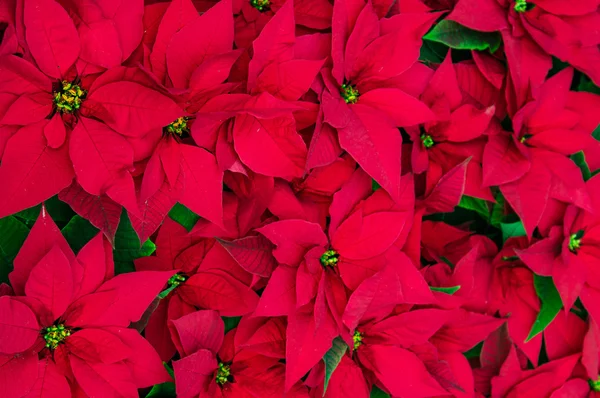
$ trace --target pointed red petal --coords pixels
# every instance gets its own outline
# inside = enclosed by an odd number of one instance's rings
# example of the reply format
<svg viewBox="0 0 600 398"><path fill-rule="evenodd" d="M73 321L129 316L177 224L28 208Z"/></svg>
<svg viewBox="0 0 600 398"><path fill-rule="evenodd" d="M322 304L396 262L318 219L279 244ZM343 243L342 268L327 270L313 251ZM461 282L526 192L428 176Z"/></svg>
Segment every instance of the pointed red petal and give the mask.
<svg viewBox="0 0 600 398"><path fill-rule="evenodd" d="M72 270L69 261L58 245L55 245L33 268L25 286L25 294L29 297L38 299L50 312L54 319L58 319L64 312L72 300L74 288Z"/></svg>
<svg viewBox="0 0 600 398"><path fill-rule="evenodd" d="M40 214L14 261L14 268L9 277L12 287L17 295L22 295L25 289L25 285L31 271L42 258L56 245L67 258L69 264L76 258L69 245L52 219L43 206Z"/></svg>

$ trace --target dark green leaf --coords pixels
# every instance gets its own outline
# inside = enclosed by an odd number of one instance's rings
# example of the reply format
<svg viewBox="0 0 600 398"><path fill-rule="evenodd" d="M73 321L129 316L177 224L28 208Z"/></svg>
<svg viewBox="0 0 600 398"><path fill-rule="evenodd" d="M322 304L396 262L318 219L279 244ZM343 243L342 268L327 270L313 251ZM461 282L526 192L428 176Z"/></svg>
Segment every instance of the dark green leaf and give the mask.
<svg viewBox="0 0 600 398"><path fill-rule="evenodd" d="M582 91L589 92L597 94L600 94L600 87L599 87L592 82L587 76L582 76L582 77L578 86L578 91Z"/></svg>
<svg viewBox="0 0 600 398"><path fill-rule="evenodd" d="M380 188L382 187L374 180L372 180L372 190L375 191Z"/></svg>
<svg viewBox="0 0 600 398"><path fill-rule="evenodd" d="M370 398L390 398L390 395L386 393L374 385L370 395Z"/></svg>
<svg viewBox="0 0 600 398"><path fill-rule="evenodd" d="M0 282L8 282L8 275L12 270L13 266L12 264L14 259L18 253L29 232L29 228L15 217L10 216L0 219Z"/></svg>
<svg viewBox="0 0 600 398"><path fill-rule="evenodd" d="M61 231L63 235L75 253L78 253L92 238L98 234L99 230L92 225L89 221L77 215L76 214Z"/></svg>
<svg viewBox="0 0 600 398"><path fill-rule="evenodd" d="M40 214L41 204L21 211L15 214L14 216L20 219L30 223L32 225Z"/></svg>
<svg viewBox="0 0 600 398"><path fill-rule="evenodd" d="M486 201L482 199L472 197L463 195L458 206L462 208L467 209L473 211L482 216L487 221L490 217L490 213L489 208Z"/></svg>
<svg viewBox="0 0 600 398"><path fill-rule="evenodd" d="M588 165L586 161L584 153L581 151L572 155L571 158L576 165L580 168L584 181L586 181L592 177L592 174Z"/></svg>
<svg viewBox="0 0 600 398"><path fill-rule="evenodd" d="M452 295L457 291L459 290L461 286L459 285L451 287L430 287L431 290L434 291L445 293L451 295Z"/></svg>
<svg viewBox="0 0 600 398"><path fill-rule="evenodd" d="M165 398L176 397L176 392L175 385L172 381L160 384L154 385L150 391L146 396L146 398Z"/></svg>
<svg viewBox="0 0 600 398"><path fill-rule="evenodd" d="M138 237L125 211L123 211L115 237L115 244L113 252L115 267L115 273L118 274L135 271L133 260L150 255L157 249L152 241L148 240L141 245Z"/></svg>
<svg viewBox="0 0 600 398"><path fill-rule="evenodd" d="M500 227L502 232L503 242L512 237L522 236L526 236L526 232L523 225L521 221L518 221L513 223L500 223Z"/></svg>
<svg viewBox="0 0 600 398"><path fill-rule="evenodd" d="M325 364L325 371L324 388L323 393L325 393L330 379L332 374L335 370L348 349L347 345L341 338L337 337L332 341L332 346L325 355L323 359Z"/></svg>
<svg viewBox="0 0 600 398"><path fill-rule="evenodd" d="M225 327L225 333L229 332L229 331L238 326L239 323L241 319L241 317L222 317Z"/></svg>
<svg viewBox="0 0 600 398"><path fill-rule="evenodd" d="M189 231L193 228L196 223L200 218L198 215L185 206L178 203L177 202L173 208L170 211L168 215L172 219L178 223L183 226Z"/></svg>
<svg viewBox="0 0 600 398"><path fill-rule="evenodd" d="M424 41L422 46L420 50L420 55L419 60L428 63L438 64L442 62L446 55L448 51L448 47L440 43L429 41Z"/></svg>
<svg viewBox="0 0 600 398"><path fill-rule="evenodd" d="M159 398L176 397L175 383L171 382L165 382L165 383L154 385L150 392L146 396L146 398L154 397L155 398ZM173 370L167 363L163 362L164 367L172 378L174 378L174 374Z"/></svg>
<svg viewBox="0 0 600 398"><path fill-rule="evenodd" d="M173 369L172 368L168 363L164 362L163 361L163 365L170 376L171 378L175 378Z"/></svg>
<svg viewBox="0 0 600 398"><path fill-rule="evenodd" d="M592 133L592 137L597 140L600 141L600 125L598 125Z"/></svg>
<svg viewBox="0 0 600 398"><path fill-rule="evenodd" d="M555 57L552 57L552 66L551 70L550 70L547 78L549 78L553 76L564 69L569 66L569 64L565 62L564 62L559 59Z"/></svg>
<svg viewBox="0 0 600 398"><path fill-rule="evenodd" d="M499 32L480 32L469 29L451 20L445 19L440 22L429 32L423 37L424 39L445 44L451 48L462 50L485 50L490 49L491 52L495 52L499 47L501 43L501 37Z"/></svg>
<svg viewBox="0 0 600 398"><path fill-rule="evenodd" d="M76 213L65 203L59 200L58 196L54 196L44 202L45 207L52 218L57 224L65 224L69 222ZM23 220L32 225L37 219L40 213L41 208L41 204L18 212L15 216Z"/></svg>
<svg viewBox="0 0 600 398"><path fill-rule="evenodd" d="M493 205L490 219L490 223L492 226L499 227L501 223L504 216L504 210L505 200L501 192L499 190L495 197L496 203Z"/></svg>
<svg viewBox="0 0 600 398"><path fill-rule="evenodd" d="M540 311L525 342L529 341L544 330L554 319L562 308L562 303L561 298L557 290L551 277L546 277L534 275L534 284L536 292L541 302L541 306Z"/></svg>
<svg viewBox="0 0 600 398"><path fill-rule="evenodd" d="M465 357L469 359L479 357L483 346L483 342L480 342L479 344L467 351L463 353Z"/></svg>

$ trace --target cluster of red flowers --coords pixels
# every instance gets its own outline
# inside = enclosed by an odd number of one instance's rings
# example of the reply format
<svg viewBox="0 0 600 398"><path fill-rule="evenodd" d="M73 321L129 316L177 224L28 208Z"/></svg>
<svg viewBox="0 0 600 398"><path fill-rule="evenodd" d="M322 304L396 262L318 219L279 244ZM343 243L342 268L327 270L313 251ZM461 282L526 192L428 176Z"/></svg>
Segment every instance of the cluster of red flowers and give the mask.
<svg viewBox="0 0 600 398"><path fill-rule="evenodd" d="M600 397L600 176L594 177L600 163L600 1L593 0L0 0L0 283L0 318L0 397L202 397L259 398Z"/></svg>

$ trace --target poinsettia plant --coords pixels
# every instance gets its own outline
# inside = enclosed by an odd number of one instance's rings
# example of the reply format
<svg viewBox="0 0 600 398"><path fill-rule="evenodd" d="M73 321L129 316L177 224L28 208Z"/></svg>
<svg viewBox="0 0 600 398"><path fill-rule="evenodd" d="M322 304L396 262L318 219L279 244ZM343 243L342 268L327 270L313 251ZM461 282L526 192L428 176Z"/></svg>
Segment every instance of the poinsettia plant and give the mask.
<svg viewBox="0 0 600 398"><path fill-rule="evenodd" d="M0 398L56 397L263 397L267 398L600 397L600 87L600 0L151 0L5 0L0 3Z"/></svg>

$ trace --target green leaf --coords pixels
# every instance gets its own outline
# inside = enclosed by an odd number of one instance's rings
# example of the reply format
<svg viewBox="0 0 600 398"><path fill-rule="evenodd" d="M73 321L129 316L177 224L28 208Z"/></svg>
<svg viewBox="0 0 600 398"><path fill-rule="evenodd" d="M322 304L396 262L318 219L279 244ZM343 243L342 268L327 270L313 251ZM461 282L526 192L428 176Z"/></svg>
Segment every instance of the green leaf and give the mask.
<svg viewBox="0 0 600 398"><path fill-rule="evenodd" d="M222 317L225 327L225 333L229 332L229 331L238 326L239 323L241 319L241 317Z"/></svg>
<svg viewBox="0 0 600 398"><path fill-rule="evenodd" d="M166 382L160 384L154 385L150 391L146 396L146 398L164 398L171 397L176 398L176 393L175 384L172 382Z"/></svg>
<svg viewBox="0 0 600 398"><path fill-rule="evenodd" d="M382 187L374 180L372 180L372 190L375 191L380 188Z"/></svg>
<svg viewBox="0 0 600 398"><path fill-rule="evenodd" d="M500 223L500 228L502 232L503 242L504 242L511 237L526 236L526 232L523 225L521 221L518 221L513 223Z"/></svg>
<svg viewBox="0 0 600 398"><path fill-rule="evenodd" d="M495 197L496 202L493 206L490 218L490 224L495 227L500 227L500 225L504 216L504 212L505 200L501 192L499 190Z"/></svg>
<svg viewBox="0 0 600 398"><path fill-rule="evenodd" d="M390 395L386 393L374 385L372 390L370 394L370 398L390 398Z"/></svg>
<svg viewBox="0 0 600 398"><path fill-rule="evenodd" d="M178 203L173 207L168 214L170 218L186 228L189 232L193 228L196 223L200 218L198 215L185 206Z"/></svg>
<svg viewBox="0 0 600 398"><path fill-rule="evenodd" d="M174 371L172 367L167 363L163 361L163 365L165 368L167 372L170 376L170 377L174 379L175 378L174 373Z"/></svg>
<svg viewBox="0 0 600 398"><path fill-rule="evenodd" d="M481 353L483 346L483 342L481 342L469 350L463 353L463 354L467 359L479 357Z"/></svg>
<svg viewBox="0 0 600 398"><path fill-rule="evenodd" d="M29 228L15 217L10 216L0 219L0 282L8 282L8 274L12 271L13 267L12 263L19 251L29 233Z"/></svg>
<svg viewBox="0 0 600 398"><path fill-rule="evenodd" d="M592 137L597 140L600 141L600 124L599 124L592 133Z"/></svg>
<svg viewBox="0 0 600 398"><path fill-rule="evenodd" d="M527 342L543 331L554 319L562 308L562 301L551 277L546 277L534 275L534 284L536 292L541 302L541 306L540 311L525 342Z"/></svg>
<svg viewBox="0 0 600 398"><path fill-rule="evenodd" d="M581 151L572 155L571 158L576 165L580 168L584 181L586 181L592 177L592 174L588 165L586 161L584 153Z"/></svg>
<svg viewBox="0 0 600 398"><path fill-rule="evenodd" d="M156 247L152 241L148 240L141 245L138 237L125 211L123 211L120 220L118 228L115 235L115 244L113 252L115 267L115 274L118 274L135 271L133 260L150 255L155 251Z"/></svg>
<svg viewBox="0 0 600 398"><path fill-rule="evenodd" d="M439 22L431 31L426 34L423 38L427 40L442 43L454 49L465 50L479 50L481 51L489 49L491 52L495 52L499 47L501 43L501 37L499 32L480 32L469 29L451 20L446 19Z"/></svg>
<svg viewBox="0 0 600 398"><path fill-rule="evenodd" d="M548 74L548 78L558 73L569 66L568 62L564 62L559 59L555 57L552 57L552 67Z"/></svg>
<svg viewBox="0 0 600 398"><path fill-rule="evenodd" d="M481 199L463 195L458 206L462 208L467 209L473 211L482 216L487 221L490 217L490 213L487 201Z"/></svg>
<svg viewBox="0 0 600 398"><path fill-rule="evenodd" d="M52 218L57 224L64 224L69 222L76 213L65 203L59 200L57 196L53 196L44 202L45 207ZM27 224L33 224L37 219L40 213L41 208L41 204L39 204L15 214L16 217L26 221Z"/></svg>
<svg viewBox="0 0 600 398"><path fill-rule="evenodd" d="M452 295L457 291L459 290L461 286L459 285L451 287L434 287L430 286L430 290L445 293L451 295Z"/></svg>
<svg viewBox="0 0 600 398"><path fill-rule="evenodd" d="M21 211L15 214L14 216L20 219L33 225L33 224L39 215L40 214L41 204Z"/></svg>
<svg viewBox="0 0 600 398"><path fill-rule="evenodd" d="M587 76L582 76L580 80L580 82L578 86L578 91L582 91L589 92L597 94L600 94L600 87L596 86Z"/></svg>
<svg viewBox="0 0 600 398"><path fill-rule="evenodd" d="M323 394L325 394L328 384L332 374L335 370L339 364L343 356L348 349L347 345L341 338L337 337L332 341L332 346L327 352L323 358L325 365L325 374Z"/></svg>
<svg viewBox="0 0 600 398"><path fill-rule="evenodd" d="M150 392L146 396L146 398L153 397L157 398L176 397L176 393L175 384L172 382L166 382L160 384L154 385ZM165 362L163 362L164 367L172 378L174 378L174 373L172 368Z"/></svg>
<svg viewBox="0 0 600 398"><path fill-rule="evenodd" d="M92 238L98 234L99 230L95 227L87 220L77 215L75 215L61 231L63 235L74 252L78 253Z"/></svg>
<svg viewBox="0 0 600 398"><path fill-rule="evenodd" d="M422 46L420 50L420 55L418 59L426 63L430 63L437 64L441 63L445 57L448 51L448 47L440 43L435 42L431 41L424 41Z"/></svg>

